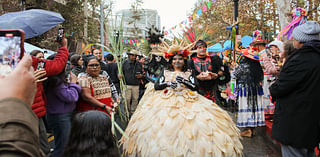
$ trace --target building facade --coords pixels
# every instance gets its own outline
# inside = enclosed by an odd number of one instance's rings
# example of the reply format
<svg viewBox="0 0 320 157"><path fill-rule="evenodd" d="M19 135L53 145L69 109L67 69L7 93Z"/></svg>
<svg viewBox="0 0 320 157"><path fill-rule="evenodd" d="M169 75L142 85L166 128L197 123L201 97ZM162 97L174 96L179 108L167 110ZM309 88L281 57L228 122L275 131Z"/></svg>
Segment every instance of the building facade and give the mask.
<svg viewBox="0 0 320 157"><path fill-rule="evenodd" d="M133 39L146 38L148 30L148 28L150 28L153 26L158 29L160 30L160 16L159 16L157 11L155 10L149 9L145 9L139 10L139 13L135 14L134 15L130 9L125 9L123 10L117 11L115 15L117 19L121 19L122 16L123 20L123 37L126 39Z"/></svg>

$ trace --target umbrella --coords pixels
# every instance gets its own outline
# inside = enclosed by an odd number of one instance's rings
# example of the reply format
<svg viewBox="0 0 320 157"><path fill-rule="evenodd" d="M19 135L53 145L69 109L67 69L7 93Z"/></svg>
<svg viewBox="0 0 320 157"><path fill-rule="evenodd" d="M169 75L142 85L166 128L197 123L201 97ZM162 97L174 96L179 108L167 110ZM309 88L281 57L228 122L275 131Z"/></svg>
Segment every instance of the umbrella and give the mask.
<svg viewBox="0 0 320 157"><path fill-rule="evenodd" d="M252 37L250 36L245 36L241 39L242 45L243 47L247 47L251 45L250 44L252 41Z"/></svg>
<svg viewBox="0 0 320 157"><path fill-rule="evenodd" d="M46 51L48 52L44 54L45 58L46 58L51 55L57 53L51 50L45 49L43 49L33 45L26 42L24 42L24 48L26 53L30 54L32 52L30 51L37 50L42 51L42 52Z"/></svg>
<svg viewBox="0 0 320 157"><path fill-rule="evenodd" d="M24 30L25 34L25 39L31 38L42 34L54 27L58 24L63 23L64 19L61 15L61 14L55 12L38 9L32 9L30 10L15 12L7 13L0 16L0 29L20 29Z"/></svg>
<svg viewBox="0 0 320 157"><path fill-rule="evenodd" d="M207 51L210 52L220 52L222 48L221 44L219 43L217 43L207 48Z"/></svg>

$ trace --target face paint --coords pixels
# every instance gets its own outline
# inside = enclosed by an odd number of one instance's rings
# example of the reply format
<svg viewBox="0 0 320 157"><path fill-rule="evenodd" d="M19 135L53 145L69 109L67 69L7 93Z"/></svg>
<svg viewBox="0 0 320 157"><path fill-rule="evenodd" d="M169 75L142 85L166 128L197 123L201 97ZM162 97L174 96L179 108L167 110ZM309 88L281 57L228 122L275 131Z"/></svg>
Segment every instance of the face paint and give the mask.
<svg viewBox="0 0 320 157"><path fill-rule="evenodd" d="M160 62L161 61L161 57L159 56L155 56L155 58L156 62Z"/></svg>
<svg viewBox="0 0 320 157"><path fill-rule="evenodd" d="M176 67L181 68L184 66L184 60L182 56L177 55L175 56L174 56L172 61L172 65Z"/></svg>

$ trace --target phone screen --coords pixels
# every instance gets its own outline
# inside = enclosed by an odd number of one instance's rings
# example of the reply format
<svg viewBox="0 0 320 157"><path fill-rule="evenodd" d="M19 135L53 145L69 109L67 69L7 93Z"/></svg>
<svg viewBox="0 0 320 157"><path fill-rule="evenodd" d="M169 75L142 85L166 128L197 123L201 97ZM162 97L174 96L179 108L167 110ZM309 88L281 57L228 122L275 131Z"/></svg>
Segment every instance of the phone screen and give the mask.
<svg viewBox="0 0 320 157"><path fill-rule="evenodd" d="M23 54L23 48L24 34L22 30L0 30L0 75L6 75L12 71L17 65L20 59L22 58Z"/></svg>

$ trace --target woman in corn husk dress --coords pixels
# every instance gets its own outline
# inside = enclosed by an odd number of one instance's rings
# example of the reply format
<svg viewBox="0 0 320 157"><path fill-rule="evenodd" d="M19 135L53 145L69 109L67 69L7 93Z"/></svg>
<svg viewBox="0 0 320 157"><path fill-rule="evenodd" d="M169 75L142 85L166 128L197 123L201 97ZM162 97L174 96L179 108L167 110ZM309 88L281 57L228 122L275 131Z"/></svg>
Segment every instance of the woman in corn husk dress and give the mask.
<svg viewBox="0 0 320 157"><path fill-rule="evenodd" d="M166 55L169 59L169 68L163 71L158 80L154 85L155 90L151 90L149 84L147 91L130 121L121 142L125 156L134 157L161 157L190 156L201 157L210 156L217 157L224 156L233 157L242 156L242 145L240 141L240 135L238 130L228 113L219 107L210 100L202 96L196 92L197 84L193 72L187 69L187 61L188 49L177 46L171 46L169 51L167 47Z"/></svg>

